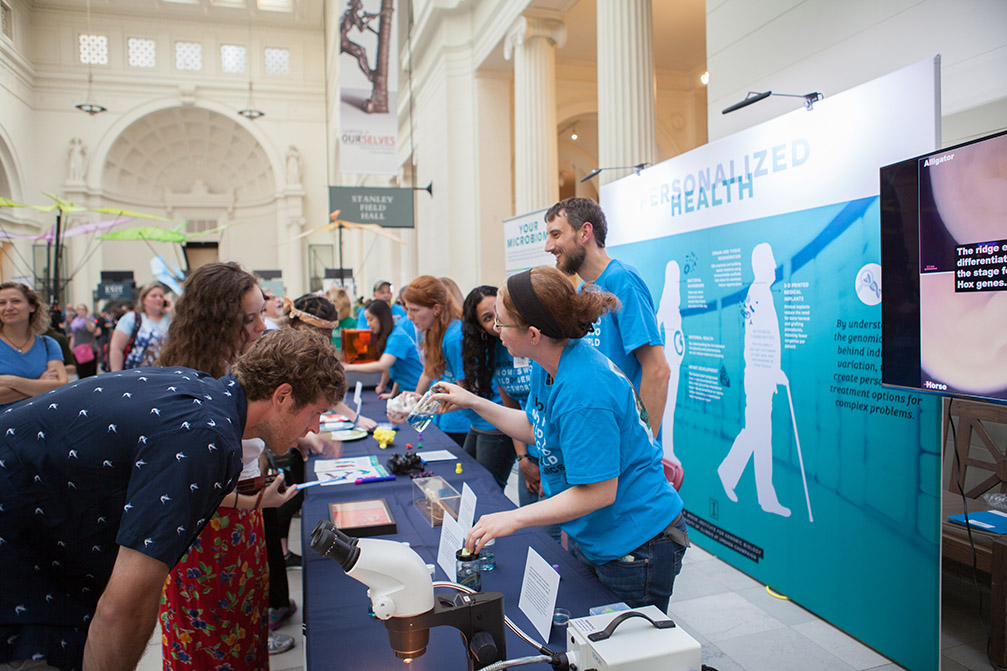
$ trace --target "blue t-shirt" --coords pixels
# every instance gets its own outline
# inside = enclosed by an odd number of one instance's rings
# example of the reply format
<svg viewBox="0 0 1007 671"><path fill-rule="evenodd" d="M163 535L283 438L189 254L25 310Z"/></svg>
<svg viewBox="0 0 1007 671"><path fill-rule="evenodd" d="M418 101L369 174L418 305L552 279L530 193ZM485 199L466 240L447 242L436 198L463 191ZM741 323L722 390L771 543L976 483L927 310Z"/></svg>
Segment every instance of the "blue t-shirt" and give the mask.
<svg viewBox="0 0 1007 671"><path fill-rule="evenodd" d="M4 506L0 558L0 662L42 655L50 665L65 669L80 669L88 625L109 579L120 545L173 566L209 520L226 493L233 489L241 468L241 440L247 409L245 393L232 377L217 379L187 368L145 368L91 377L57 388L0 412L0 500Z"/></svg>
<svg viewBox="0 0 1007 671"><path fill-rule="evenodd" d="M641 416L642 405L638 395L623 373L596 349L583 340L570 340L562 353L555 379L550 382L547 371L534 363L526 413L534 430L543 487L548 496L554 496L574 485L595 483L618 477L617 497L613 504L560 525L580 546L587 558L597 564L619 559L655 537L683 510L683 501L665 477L662 464L663 453Z"/></svg>
<svg viewBox="0 0 1007 671"><path fill-rule="evenodd" d="M526 359L527 365L516 367L514 358L502 343L497 343L494 353L494 371L493 384L501 389L524 408L529 394L531 375L531 363Z"/></svg>
<svg viewBox="0 0 1007 671"><path fill-rule="evenodd" d="M444 377L446 381L459 383L464 380L465 376L463 357L463 342L464 334L459 325L460 337L450 343L450 348L445 348L445 355L448 362L448 368L445 372L446 377L449 369L456 380L448 380ZM498 431L493 425L472 410L464 409L459 411L468 420L470 427L483 431ZM502 400L496 385L493 381L491 395L487 398L492 402L500 404ZM501 344L497 343L495 349L495 353L502 349L506 351Z"/></svg>
<svg viewBox="0 0 1007 671"><path fill-rule="evenodd" d="M622 370L638 391L643 370L633 351L644 345L663 345L657 321L653 298L643 279L635 268L616 259L612 259L594 283L600 289L614 294L621 301L621 310L603 315L595 323L593 329L584 339L596 347Z"/></svg>
<svg viewBox="0 0 1007 671"><path fill-rule="evenodd" d="M442 349L446 364L440 380L455 384L464 379L464 373L461 354L463 333L460 320L454 320L449 326L442 339ZM457 410L436 416L436 423L439 428L446 433L467 433L471 427L474 415L471 411ZM481 419L484 430L493 430L493 426Z"/></svg>
<svg viewBox="0 0 1007 671"><path fill-rule="evenodd" d="M0 374L11 375L28 379L37 379L46 371L49 361L63 361L62 351L58 343L52 337L35 335L32 347L25 352L21 353L0 339ZM1 410L19 401L0 405Z"/></svg>
<svg viewBox="0 0 1007 671"><path fill-rule="evenodd" d="M529 392L531 375L531 367L530 362L524 366L516 366L512 355L502 343L498 342L495 348L493 361L494 369L493 384L504 391L509 396L520 404L521 408L525 408ZM538 452L534 444L528 444L528 453L533 457L539 457Z"/></svg>
<svg viewBox="0 0 1007 671"><path fill-rule="evenodd" d="M390 305L390 307L394 323L399 324L407 315L405 309L401 306L397 304ZM366 307L361 307L357 313L357 324L356 328L361 329L365 329L369 328L366 319Z"/></svg>
<svg viewBox="0 0 1007 671"><path fill-rule="evenodd" d="M415 328L410 320L399 320L386 342L384 353L397 357L389 372L391 380L399 385L402 391L415 391L423 370L423 366L420 358Z"/></svg>

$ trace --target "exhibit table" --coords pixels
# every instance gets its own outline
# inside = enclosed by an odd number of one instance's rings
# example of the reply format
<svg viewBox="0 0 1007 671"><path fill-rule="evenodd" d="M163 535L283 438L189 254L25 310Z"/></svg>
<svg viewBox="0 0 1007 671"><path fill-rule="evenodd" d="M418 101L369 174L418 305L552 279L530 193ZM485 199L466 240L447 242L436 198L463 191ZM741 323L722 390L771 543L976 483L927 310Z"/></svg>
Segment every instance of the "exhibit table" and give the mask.
<svg viewBox="0 0 1007 671"><path fill-rule="evenodd" d="M413 480L408 476L399 476L393 481L313 487L306 490L302 509L303 603L306 667L310 671L328 669L397 669L403 664L392 652L384 624L370 615L366 586L345 575L337 562L321 556L310 550L310 533L320 519L328 519L329 503L384 498L397 524L397 533L379 538L408 542L426 563L435 565L441 527L433 528L413 505ZM503 592L506 615L537 641L541 637L517 606L529 546L558 569L561 576L556 606L568 609L574 618L586 616L590 607L618 601L579 562L544 532L535 527L495 541L497 570L482 573L482 592ZM461 493L464 482L477 494L476 519L483 514L514 508L490 475L448 437L431 425L422 435L423 450L448 449L456 456L454 460L428 463L427 470L443 478ZM410 669L465 669L465 648L458 630L448 627L432 628L426 654L411 661ZM411 426L402 425L389 449L381 450L372 436L343 444L343 457L378 456L382 465L393 452L405 452L407 442L415 448L419 440ZM508 659L537 654L534 649L508 629L506 642ZM364 392L363 414L377 420L384 420L384 403L371 391ZM565 629L553 626L548 644L553 650L565 650ZM315 479L312 459L306 469L307 480ZM521 667L529 669L549 669L546 663ZM438 566L433 580L447 579ZM455 473L459 462L463 472Z"/></svg>

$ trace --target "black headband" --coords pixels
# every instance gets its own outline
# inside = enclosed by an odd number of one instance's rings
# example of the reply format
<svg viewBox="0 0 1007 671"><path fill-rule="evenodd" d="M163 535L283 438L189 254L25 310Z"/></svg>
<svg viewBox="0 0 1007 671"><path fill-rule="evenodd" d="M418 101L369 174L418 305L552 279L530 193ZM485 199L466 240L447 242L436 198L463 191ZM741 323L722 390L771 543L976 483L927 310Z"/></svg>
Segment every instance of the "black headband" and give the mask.
<svg viewBox="0 0 1007 671"><path fill-rule="evenodd" d="M508 292L517 310L526 323L539 329L544 335L556 339L565 339L561 329L552 314L541 302L534 291L531 278L531 269L509 277L507 281Z"/></svg>

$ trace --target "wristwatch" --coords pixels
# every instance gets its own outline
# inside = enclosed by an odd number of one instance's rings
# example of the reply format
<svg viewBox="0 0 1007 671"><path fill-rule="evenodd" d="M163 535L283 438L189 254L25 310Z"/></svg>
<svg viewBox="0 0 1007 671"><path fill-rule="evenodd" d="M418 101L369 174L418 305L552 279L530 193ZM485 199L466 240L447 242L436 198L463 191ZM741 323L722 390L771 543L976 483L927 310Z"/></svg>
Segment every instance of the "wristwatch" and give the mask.
<svg viewBox="0 0 1007 671"><path fill-rule="evenodd" d="M516 462L520 462L524 459L529 458L529 454L525 453L524 454L520 454L516 456Z"/></svg>

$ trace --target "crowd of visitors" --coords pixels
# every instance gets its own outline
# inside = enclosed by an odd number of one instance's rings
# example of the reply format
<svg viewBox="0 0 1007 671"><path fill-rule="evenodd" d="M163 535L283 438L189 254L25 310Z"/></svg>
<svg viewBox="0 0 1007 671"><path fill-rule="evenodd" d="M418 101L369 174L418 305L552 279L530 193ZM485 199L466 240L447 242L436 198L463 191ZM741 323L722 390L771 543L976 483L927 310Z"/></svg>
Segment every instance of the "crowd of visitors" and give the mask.
<svg viewBox="0 0 1007 671"><path fill-rule="evenodd" d="M483 284L464 294L451 278L420 275L394 295L391 283L381 279L356 309L344 288L285 299L234 263L208 263L189 274L178 297L158 282L143 286L133 304L110 304L96 314L85 305L49 310L25 284L0 283L0 430L17 437L0 445L0 464L38 464L0 480L0 494L23 487L17 509L43 516L42 541L12 546L15 530L0 543L0 566L15 552L21 568L40 560L58 565L64 549L97 539L87 560L58 576L46 570L1 572L0 620L0 663L34 657L66 669L136 660L157 610L165 668L269 669L268 655L289 650L295 641L275 631L296 611L285 572L302 564L286 543L291 521L301 505L305 463L310 453L338 456L341 446L319 431L319 413L332 409L369 432L378 424L344 403L345 372L379 374L376 390L383 398L432 390L443 404L436 425L490 472L502 490L517 465L520 508L479 518L465 540L470 551L529 526L545 526L607 586L629 605L666 607L688 543L680 496L665 476L659 437L668 374L653 303L636 269L607 256L605 215L594 201L574 197L548 210L546 250L556 255L558 269L542 267L516 274L501 288ZM343 329L368 329L367 361L344 364L340 353ZM113 481L98 488L73 467L103 460ZM47 580L72 586L52 609ZM44 408L79 415L55 429ZM192 500L184 514L169 513L167 504L179 497ZM65 492L51 489L69 486L75 499L73 511ZM78 520L72 534L55 521ZM26 401L45 393L48 404ZM23 608L32 608L32 618L19 619ZM146 444L165 445L153 454Z"/></svg>

